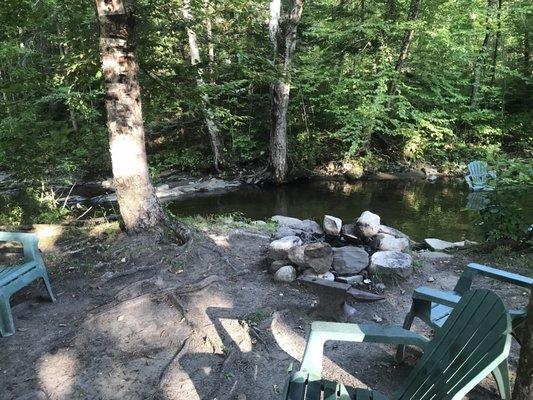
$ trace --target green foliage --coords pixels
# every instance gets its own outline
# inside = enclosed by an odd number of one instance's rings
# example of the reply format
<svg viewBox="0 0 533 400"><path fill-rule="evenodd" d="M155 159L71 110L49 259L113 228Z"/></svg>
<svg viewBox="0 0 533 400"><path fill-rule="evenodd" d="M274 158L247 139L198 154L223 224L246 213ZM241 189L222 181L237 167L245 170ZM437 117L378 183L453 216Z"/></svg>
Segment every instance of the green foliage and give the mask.
<svg viewBox="0 0 533 400"><path fill-rule="evenodd" d="M293 67L288 133L291 165L310 167L333 160L358 159L415 164L421 162L456 166L472 159L490 159L506 153L525 158L531 157L533 122L533 83L530 45L533 22L533 4L527 0L506 0L500 14L489 12L486 0L446 2L425 1L418 21L407 21L408 0L365 2L317 0L304 6ZM181 0L137 0L137 36L143 106L150 162L154 171L173 169L195 171L211 168L211 150L206 134L203 98L207 94L220 129L230 167L267 159L270 124L269 87L275 73L268 33L268 2L245 0L212 1L208 9L203 1L192 0L193 25L200 47L205 86L198 89L196 69L191 67ZM103 83L98 51L98 28L93 2L74 0L21 1L7 0L0 13L0 168L16 172L20 177L37 181L45 177L83 178L111 174L107 151ZM414 28L414 39L402 71L394 70L403 38L407 28ZM473 107L470 98L477 62L481 59L479 96ZM488 52L480 54L488 18L490 36ZM214 58L209 61L208 46L214 47ZM391 95L389 88L392 81L398 89ZM213 32L206 28L209 19Z"/></svg>
<svg viewBox="0 0 533 400"><path fill-rule="evenodd" d="M528 214L522 205L515 203L508 195L505 200L498 196L493 196L492 200L492 204L480 212L481 218L480 225L485 234L486 240L490 242L506 241L508 240L519 243L526 243L533 244L532 225L531 220L523 217Z"/></svg>

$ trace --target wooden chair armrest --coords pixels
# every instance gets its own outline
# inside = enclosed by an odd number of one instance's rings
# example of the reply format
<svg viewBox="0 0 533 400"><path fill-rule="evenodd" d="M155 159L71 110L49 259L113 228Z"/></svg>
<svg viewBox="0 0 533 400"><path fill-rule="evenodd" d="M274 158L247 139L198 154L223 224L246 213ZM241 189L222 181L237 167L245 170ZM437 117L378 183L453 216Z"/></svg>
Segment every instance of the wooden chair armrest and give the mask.
<svg viewBox="0 0 533 400"><path fill-rule="evenodd" d="M324 345L326 341L345 341L361 343L366 342L389 344L400 344L417 346L424 350L429 342L427 338L414 332L406 330L396 326L383 326L367 324L358 324L327 322L313 322L304 354L300 370L317 376L321 376Z"/></svg>
<svg viewBox="0 0 533 400"><path fill-rule="evenodd" d="M459 302L461 300L461 296L452 292L448 292L435 289L427 287L419 287L414 291L412 296L413 300L424 300L429 302L433 302L447 306L451 307L455 307Z"/></svg>
<svg viewBox="0 0 533 400"><path fill-rule="evenodd" d="M505 282L529 289L533 289L533 278L524 276L494 268L484 265L473 263L467 265L465 270L469 270L479 275L495 279L499 281Z"/></svg>

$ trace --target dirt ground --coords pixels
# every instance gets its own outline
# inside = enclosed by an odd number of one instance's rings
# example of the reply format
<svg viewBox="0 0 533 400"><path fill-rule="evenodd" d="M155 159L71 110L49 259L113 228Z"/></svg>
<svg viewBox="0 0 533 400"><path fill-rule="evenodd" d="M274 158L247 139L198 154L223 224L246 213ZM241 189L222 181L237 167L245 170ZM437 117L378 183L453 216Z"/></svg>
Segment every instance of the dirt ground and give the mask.
<svg viewBox="0 0 533 400"><path fill-rule="evenodd" d="M230 228L222 231L209 230L198 234L190 245L182 247L169 243L158 243L147 237L133 238L104 229L94 233L81 232L65 234L44 254L58 301L53 304L41 299L42 287L35 284L13 296L13 311L17 332L12 337L0 339L0 399L240 399L266 400L279 398L290 362L299 366L311 320L309 316L316 297L297 284L276 284L266 270L265 250L270 238L266 232ZM399 388L416 359L416 352L410 351L404 365L394 363L394 348L385 345L333 343L327 346L324 364L325 376L354 386L374 388L390 396ZM452 289L464 265L470 261L484 261L481 256L461 252L446 259L433 260L418 254L417 272L406 281L386 282L385 301L369 304L353 304L357 311L353 322L370 323L378 316L384 324L401 324L410 304L410 295L415 287L423 285L447 290ZM484 282L513 306L526 305L528 298L522 290L507 285ZM466 397L472 400L497 399L494 381L489 377ZM518 346L514 342L510 362L513 380L517 364ZM426 327L417 326L417 330L430 334Z"/></svg>

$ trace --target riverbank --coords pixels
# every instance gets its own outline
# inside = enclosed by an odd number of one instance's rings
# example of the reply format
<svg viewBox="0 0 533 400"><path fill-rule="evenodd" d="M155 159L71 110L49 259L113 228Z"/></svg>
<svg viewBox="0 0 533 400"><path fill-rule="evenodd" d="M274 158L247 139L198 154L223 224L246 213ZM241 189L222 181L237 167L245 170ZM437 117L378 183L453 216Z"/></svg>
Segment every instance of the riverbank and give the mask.
<svg viewBox="0 0 533 400"><path fill-rule="evenodd" d="M0 340L2 358L0 391L11 399L165 399L184 398L197 399L230 398L264 400L276 399L284 381L288 365L301 359L316 297L297 283L285 284L275 283L267 270L266 251L275 227L270 224L250 224L236 220L191 218L186 221L197 229L194 240L184 248L171 243L156 243L145 237L129 237L120 232L116 223L64 230L42 248L58 301L52 304L38 300L39 287L34 285L17 294L12 301L17 334ZM421 285L448 290L452 288L466 263L474 261L491 264L513 272L528 273L524 266L532 266L532 255L527 253L504 254L496 257L473 248L445 255L423 252L413 252L417 267L414 274L403 281L384 282L382 302L368 304L355 303L354 322L399 325L409 307L412 290ZM393 361L394 348L387 346L342 344L328 347L324 366L326 377L339 379L348 384L376 389L390 395L402 383L416 359L416 353L410 352L406 364L398 366ZM524 305L528 299L521 290L509 285L485 283L514 307ZM466 398L472 400L496 399L494 381L489 377ZM518 348L514 342L510 361L512 379L516 368ZM430 335L428 328L417 325L417 330Z"/></svg>

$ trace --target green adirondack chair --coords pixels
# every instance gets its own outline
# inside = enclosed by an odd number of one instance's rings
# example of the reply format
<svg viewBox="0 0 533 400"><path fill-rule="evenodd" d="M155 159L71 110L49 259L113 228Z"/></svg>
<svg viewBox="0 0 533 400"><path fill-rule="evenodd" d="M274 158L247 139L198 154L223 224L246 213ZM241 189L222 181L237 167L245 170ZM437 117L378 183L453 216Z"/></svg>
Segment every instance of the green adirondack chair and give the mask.
<svg viewBox="0 0 533 400"><path fill-rule="evenodd" d="M496 177L495 173L488 171L487 163L480 161L473 161L467 165L469 174L464 177L470 189L474 191L489 190L494 188L487 183L489 177L495 178Z"/></svg>
<svg viewBox="0 0 533 400"><path fill-rule="evenodd" d="M10 298L14 293L38 279L42 279L48 294L51 301L55 303L55 300L49 280L46 268L38 248L38 239L36 235L31 233L22 233L0 232L0 241L11 242L19 242L23 244L24 262L20 264L12 266L4 266L0 265L0 336L4 337L14 335L15 329L10 304Z"/></svg>
<svg viewBox="0 0 533 400"><path fill-rule="evenodd" d="M510 350L511 338L511 320L501 299L493 292L486 290L474 290L464 295L442 327L431 341L424 337L413 332L396 327L322 322L313 322L300 370L296 372L290 371L282 398L288 400L389 400L386 396L376 391L352 388L321 378L323 350L326 341L368 342L394 344L399 343L418 346L425 352L392 400L459 400L501 364L505 363Z"/></svg>
<svg viewBox="0 0 533 400"><path fill-rule="evenodd" d="M453 291L447 292L425 287L417 288L414 292L412 306L404 321L403 328L407 330L411 328L414 318L418 318L437 331L443 328L444 324L465 293L469 291L476 276L490 278L509 283L528 289L533 289L533 278L523 276L496 269L491 267L470 262L463 271ZM511 388L508 377L506 362L494 372L502 399L510 399L511 393ZM519 343L527 313L527 309L508 310L512 321L512 334ZM398 348L396 358L399 363L404 359L405 347L402 343Z"/></svg>

